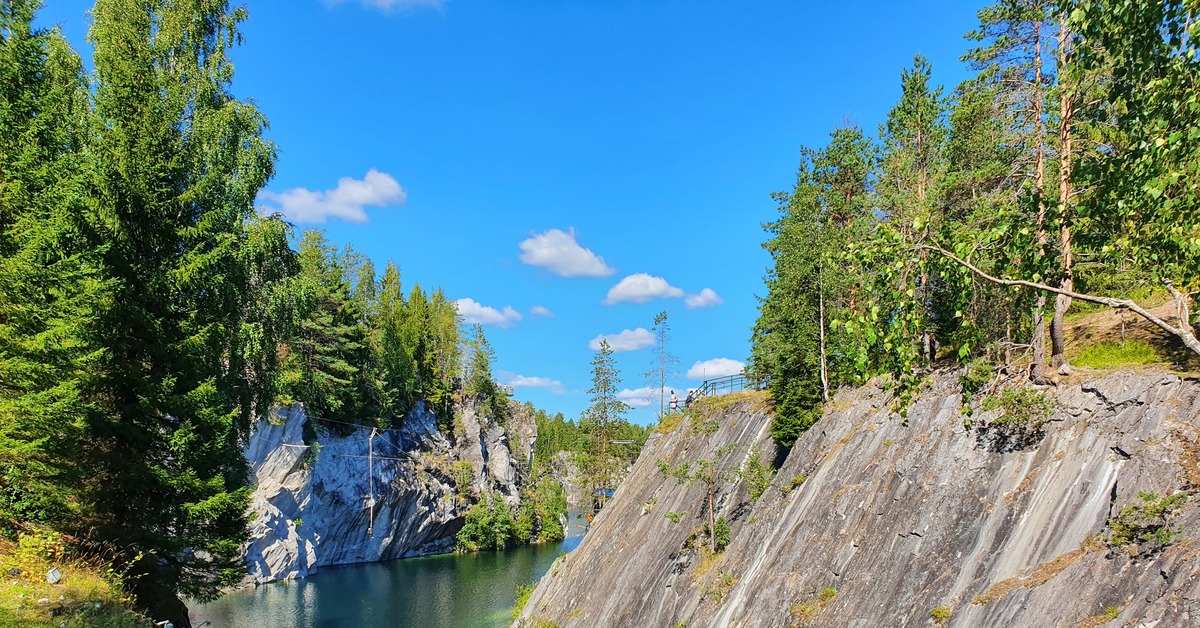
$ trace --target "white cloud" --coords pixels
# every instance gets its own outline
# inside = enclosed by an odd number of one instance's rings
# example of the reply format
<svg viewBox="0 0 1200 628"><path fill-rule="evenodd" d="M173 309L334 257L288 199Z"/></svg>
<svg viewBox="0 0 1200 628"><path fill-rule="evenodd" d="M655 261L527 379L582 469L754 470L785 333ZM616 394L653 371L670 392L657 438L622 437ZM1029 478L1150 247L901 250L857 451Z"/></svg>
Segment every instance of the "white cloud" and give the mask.
<svg viewBox="0 0 1200 628"><path fill-rule="evenodd" d="M467 323L492 324L507 328L514 322L522 320L522 315L509 305L500 310L489 306L485 306L469 298L458 299L455 303L459 313Z"/></svg>
<svg viewBox="0 0 1200 628"><path fill-rule="evenodd" d="M700 293L686 295L685 302L686 307L691 309L715 306L724 303L723 299L711 288L704 288Z"/></svg>
<svg viewBox="0 0 1200 628"><path fill-rule="evenodd" d="M744 370L745 366L742 362L726 358L716 358L704 361L698 361L687 371L687 377L691 379L700 380L716 378L740 373Z"/></svg>
<svg viewBox="0 0 1200 628"><path fill-rule="evenodd" d="M547 377L535 376L526 376L509 372L502 371L497 374L502 383L517 388L549 388L556 394L560 394L564 392L561 382Z"/></svg>
<svg viewBox="0 0 1200 628"><path fill-rule="evenodd" d="M610 289L603 303L607 305L611 305L622 302L644 303L656 298L678 298L683 297L684 291L671 285L663 278L654 276L644 273L637 273L626 277Z"/></svg>
<svg viewBox="0 0 1200 628"><path fill-rule="evenodd" d="M655 340L654 333L640 327L634 330L626 329L616 334L602 334L591 340L588 347L597 352L600 348L602 341L607 341L613 352L631 351L648 347L653 345Z"/></svg>
<svg viewBox="0 0 1200 628"><path fill-rule="evenodd" d="M541 233L535 233L529 238L519 243L521 251L520 260L526 264L545 268L560 276L567 277L603 277L612 275L617 271L605 263L604 259L589 249L583 247L576 241L574 228L566 232L558 229L551 229Z"/></svg>
<svg viewBox="0 0 1200 628"><path fill-rule="evenodd" d="M555 315L552 311L545 307L541 305L536 305L531 308L531 314L539 316L548 317L554 317Z"/></svg>
<svg viewBox="0 0 1200 628"><path fill-rule="evenodd" d="M635 408L642 408L650 406L653 401L657 399L660 393L658 388L650 387L644 387L635 389L623 389L615 395L617 399Z"/></svg>
<svg viewBox="0 0 1200 628"><path fill-rule="evenodd" d="M403 204L408 194L392 176L371 168L361 181L348 177L342 177L335 188L323 191L314 191L301 187L278 192L264 190L259 193L267 213L280 212L288 219L298 223L322 223L331 218L338 218L352 222L364 223L368 221L366 207L384 207Z"/></svg>

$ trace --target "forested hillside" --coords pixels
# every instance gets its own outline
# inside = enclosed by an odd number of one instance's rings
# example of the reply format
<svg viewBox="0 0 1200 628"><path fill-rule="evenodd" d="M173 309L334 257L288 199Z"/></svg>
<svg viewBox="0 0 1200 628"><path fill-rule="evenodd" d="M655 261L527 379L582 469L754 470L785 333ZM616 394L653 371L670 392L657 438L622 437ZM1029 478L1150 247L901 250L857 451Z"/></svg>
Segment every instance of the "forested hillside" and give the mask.
<svg viewBox="0 0 1200 628"><path fill-rule="evenodd" d="M1072 338L1064 331L1070 316L1100 307L1130 311L1163 332L1154 351L1178 365L1195 364L1200 352L1190 305L1200 285L1200 61L1196 57L1199 3L1192 1L1105 3L1088 0L1002 0L979 12L979 27L966 36L975 44L963 57L976 75L948 91L937 85L929 62L919 54L899 78L899 98L875 133L849 124L833 130L827 145L804 149L793 189L775 194L781 216L766 226L772 263L753 338L752 369L768 377L779 416L772 429L776 442L787 447L816 420L835 388L888 372L901 391L900 408L934 361L978 362L976 372L996 369L1024 382L1047 384L1071 372ZM1168 314L1150 312L1150 305L1171 302Z"/></svg>
<svg viewBox="0 0 1200 628"><path fill-rule="evenodd" d="M507 399L492 380L492 350L478 325L462 337L457 309L438 289L428 294L416 283L406 297L394 262L378 278L371 261L349 249L338 252L315 230L298 239L281 217L257 214L253 200L273 174L276 147L263 136L268 122L251 103L232 94L230 53L247 13L224 2L158 3L100 0L92 11L93 72L57 31L33 28L39 1L0 1L0 532L11 538L43 529L69 535L71 550L111 562L140 607L168 617L179 616L178 594L204 599L243 577L241 547L246 534L247 466L241 450L252 424L276 401L302 401L318 421L395 426L419 398L429 402L447 434L451 432L453 394L482 397L497 415L506 411Z"/></svg>

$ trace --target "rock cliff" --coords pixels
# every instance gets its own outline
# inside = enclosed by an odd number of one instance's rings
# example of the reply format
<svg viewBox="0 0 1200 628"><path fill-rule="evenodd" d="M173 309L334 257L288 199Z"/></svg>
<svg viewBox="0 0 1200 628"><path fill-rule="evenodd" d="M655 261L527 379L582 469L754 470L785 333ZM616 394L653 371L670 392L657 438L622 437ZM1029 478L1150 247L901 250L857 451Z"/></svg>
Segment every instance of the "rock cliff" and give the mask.
<svg viewBox="0 0 1200 628"><path fill-rule="evenodd" d="M465 460L473 470L470 491L493 490L514 505L519 501L518 464L510 451L509 432L530 441L537 434L533 420L515 412L504 427L469 403L458 410L458 432L452 440L438 430L436 417L420 402L398 430L380 430L369 448L370 428L319 424L317 445L310 447L303 443L304 424L309 420L301 405L281 408L260 422L244 451L255 483L251 499L250 541L246 549L247 584L307 576L322 566L375 561L452 551L456 532L461 528L467 507L455 482L454 463ZM340 433L329 427L345 427ZM375 503L369 507L373 490Z"/></svg>
<svg viewBox="0 0 1200 628"><path fill-rule="evenodd" d="M994 422L1002 411L977 409L966 426L957 372L936 374L902 419L894 413L892 396L877 383L838 394L820 421L794 445L763 495L752 501L745 479L717 483L716 508L730 522L731 541L724 553L712 558L703 551L706 486L663 473L684 461L698 461L717 449L769 452L769 413L762 395L709 401L709 410L650 440L629 477L576 551L559 559L528 600L519 623L532 626L549 620L564 626L1072 626L1200 626L1200 507L1190 498L1200 483L1200 382L1161 372L1125 372L1084 377L1041 392L1054 403L1048 421L1028 439L998 438ZM745 453L719 458L728 474L748 467Z"/></svg>

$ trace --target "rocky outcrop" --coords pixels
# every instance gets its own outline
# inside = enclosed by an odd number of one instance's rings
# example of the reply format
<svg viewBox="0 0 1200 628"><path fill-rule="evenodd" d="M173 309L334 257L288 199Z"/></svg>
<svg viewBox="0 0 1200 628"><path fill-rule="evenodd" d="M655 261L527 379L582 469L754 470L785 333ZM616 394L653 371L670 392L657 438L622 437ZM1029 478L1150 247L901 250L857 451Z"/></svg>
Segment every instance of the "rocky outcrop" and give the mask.
<svg viewBox="0 0 1200 628"><path fill-rule="evenodd" d="M554 621L564 626L781 626L800 625L845 626L1189 626L1200 625L1200 506L1179 496L1161 519L1152 513L1168 495L1196 492L1200 472L1200 382L1161 372L1114 373L1042 390L1055 404L1050 420L1027 439L1008 439L989 426L1000 413L977 411L965 425L957 373L936 374L902 419L894 412L891 394L876 384L839 393L822 418L791 450L763 495L751 501L746 480L730 480L717 487L717 508L730 523L732 541L717 558L704 557L704 484L671 478L659 468L701 459L724 445L767 453L769 416L760 399L722 400L730 407L651 438L629 477L576 551L560 559L530 597L519 622ZM745 454L725 456L717 466L731 472L748 467Z"/></svg>
<svg viewBox="0 0 1200 628"><path fill-rule="evenodd" d="M307 576L321 566L375 561L452 551L456 532L461 528L467 507L454 480L454 464L463 459L475 469L471 492L478 494L485 488L502 495L514 505L519 501L519 476L508 447L508 430L470 404L459 409L459 433L453 441L438 430L436 419L424 404L419 402L399 429L379 431L371 441L371 429L320 423L316 444L307 447L303 442L304 425L309 419L300 404L276 410L269 419L261 421L245 449L254 484L251 500L250 541L246 548L247 582L256 583ZM509 429L524 432L532 429L517 416L508 420Z"/></svg>

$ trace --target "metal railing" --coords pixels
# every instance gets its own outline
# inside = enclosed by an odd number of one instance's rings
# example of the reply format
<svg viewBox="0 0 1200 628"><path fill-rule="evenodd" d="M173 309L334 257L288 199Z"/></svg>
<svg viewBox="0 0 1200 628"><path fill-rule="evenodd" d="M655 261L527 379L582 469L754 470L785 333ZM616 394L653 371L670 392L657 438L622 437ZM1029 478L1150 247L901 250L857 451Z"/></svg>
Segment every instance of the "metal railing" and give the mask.
<svg viewBox="0 0 1200 628"><path fill-rule="evenodd" d="M737 374L704 381L701 387L691 391L683 402L682 407L686 407L697 400L704 397L722 395L744 390L764 390L769 383L769 378L765 376L757 376L743 372Z"/></svg>

